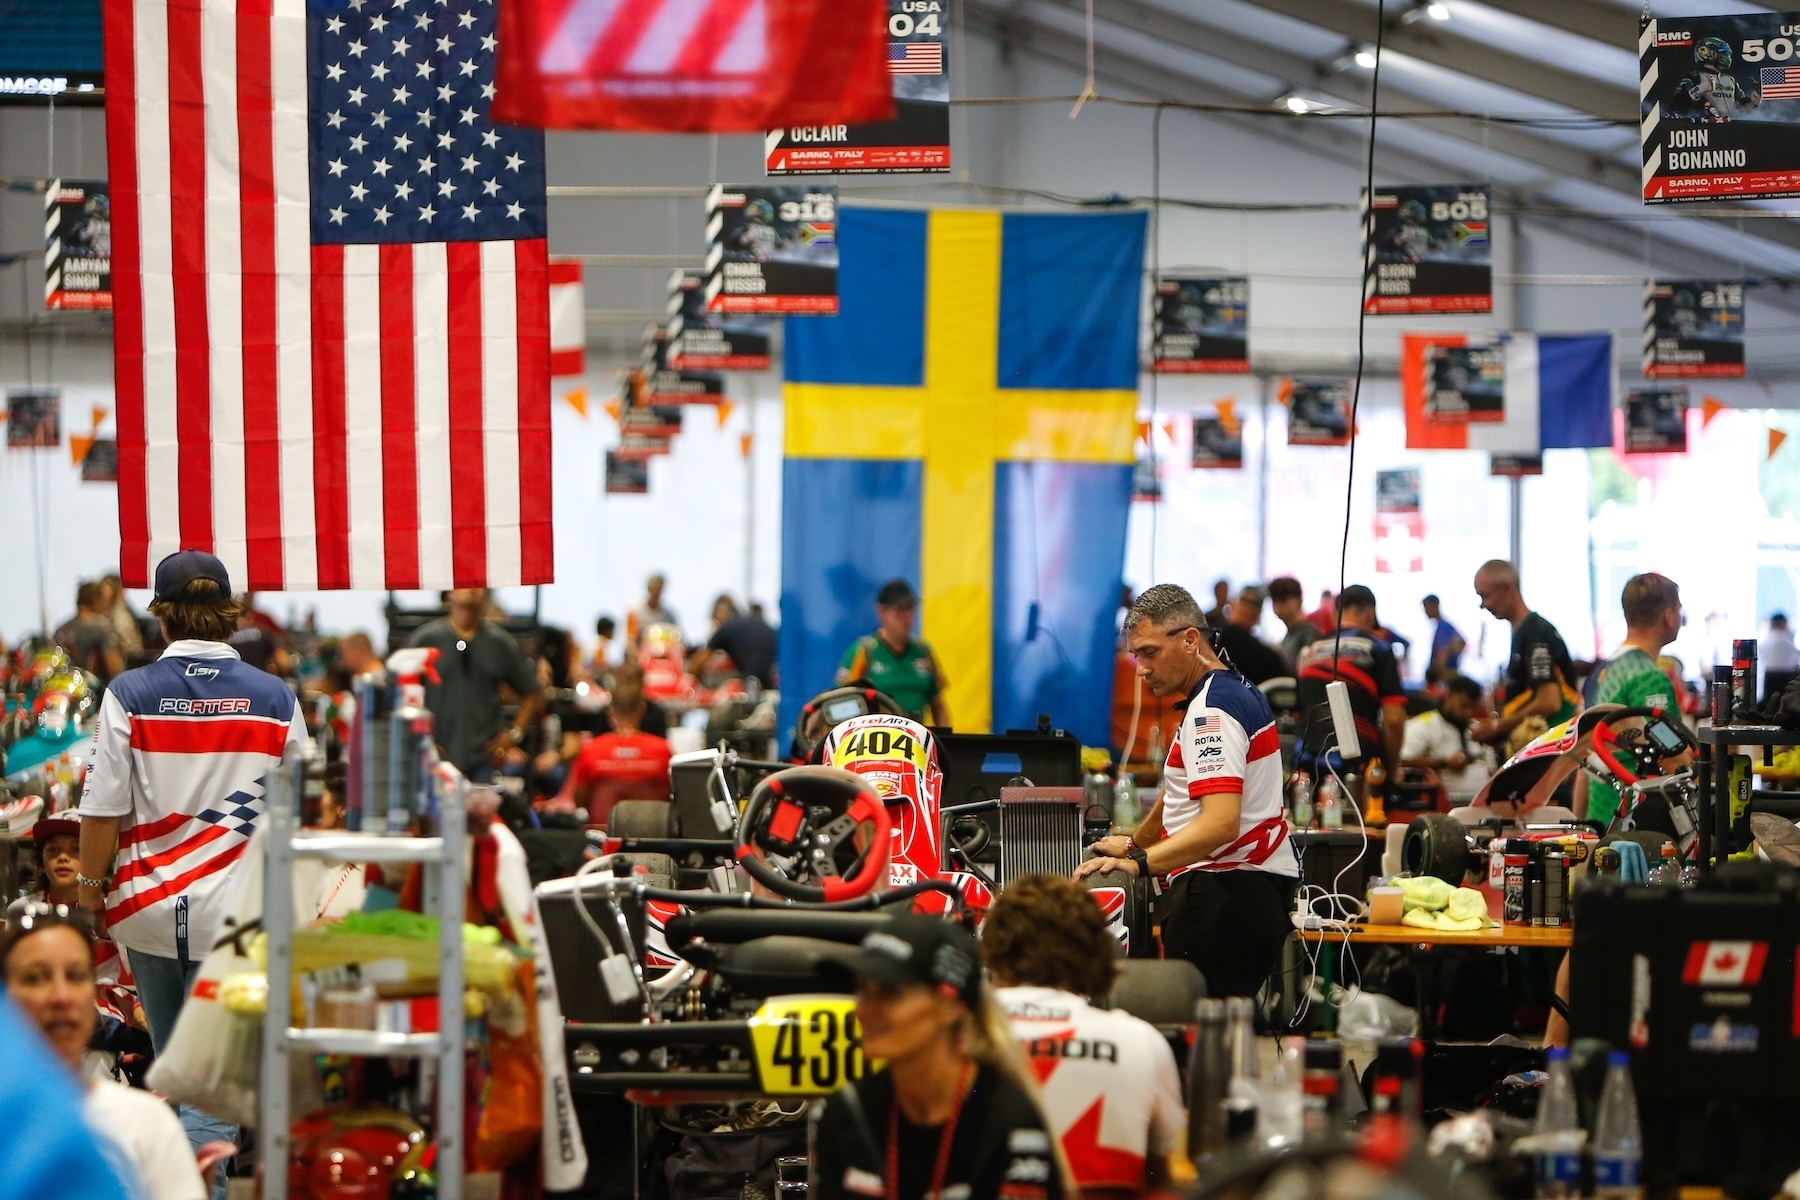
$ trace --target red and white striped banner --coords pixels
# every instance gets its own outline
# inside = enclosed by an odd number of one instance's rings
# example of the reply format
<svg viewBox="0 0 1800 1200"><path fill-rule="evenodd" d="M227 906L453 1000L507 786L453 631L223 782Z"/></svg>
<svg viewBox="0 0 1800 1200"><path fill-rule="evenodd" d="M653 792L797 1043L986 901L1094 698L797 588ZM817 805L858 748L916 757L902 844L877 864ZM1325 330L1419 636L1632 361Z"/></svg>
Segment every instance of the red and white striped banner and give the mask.
<svg viewBox="0 0 1800 1200"><path fill-rule="evenodd" d="M323 74L309 81L307 0L106 0L107 114L114 225L121 572L127 586L145 586L156 562L181 547L217 553L240 586L256 589L428 588L543 583L552 579L547 251L543 236L483 241L370 238L370 244L336 244L319 234L314 208L329 154L313 155L325 124ZM387 151L427 197L455 179L452 150L433 173ZM390 88L378 98L417 138L419 154L437 137ZM380 9L394 18L396 43L405 0L356 4L359 20ZM452 62L435 78L414 80L422 100L456 68ZM399 187L383 165L374 190ZM424 29L410 53L430 55Z"/></svg>

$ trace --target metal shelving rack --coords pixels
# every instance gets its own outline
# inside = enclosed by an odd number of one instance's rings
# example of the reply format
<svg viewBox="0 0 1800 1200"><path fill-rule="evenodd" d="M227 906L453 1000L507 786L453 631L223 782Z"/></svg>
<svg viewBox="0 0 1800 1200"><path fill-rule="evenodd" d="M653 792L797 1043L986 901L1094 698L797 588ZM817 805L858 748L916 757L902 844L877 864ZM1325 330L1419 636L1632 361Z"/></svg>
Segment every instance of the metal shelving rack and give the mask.
<svg viewBox="0 0 1800 1200"><path fill-rule="evenodd" d="M1728 725L1721 727L1704 724L1698 729L1697 740L1701 743L1698 858L1703 867L1716 867L1712 851L1715 846L1720 847L1719 860L1723 862L1731 846L1730 748L1735 746L1782 747L1800 745L1800 732L1778 726L1756 725Z"/></svg>
<svg viewBox="0 0 1800 1200"><path fill-rule="evenodd" d="M294 1052L372 1057L410 1057L435 1060L437 1096L435 1129L437 1197L441 1200L463 1200L463 1103L464 1085L462 900L466 786L462 781L440 797L438 836L422 837L368 833L306 834L299 829L302 765L293 754L271 775L267 798L267 851L263 922L267 937L268 999L262 1050L260 1113L264 1200L288 1200L291 1056ZM439 917L439 1033L408 1034L339 1029L300 1029L292 1027L293 939L295 920L291 880L297 859L322 858L361 863L427 864L425 911Z"/></svg>

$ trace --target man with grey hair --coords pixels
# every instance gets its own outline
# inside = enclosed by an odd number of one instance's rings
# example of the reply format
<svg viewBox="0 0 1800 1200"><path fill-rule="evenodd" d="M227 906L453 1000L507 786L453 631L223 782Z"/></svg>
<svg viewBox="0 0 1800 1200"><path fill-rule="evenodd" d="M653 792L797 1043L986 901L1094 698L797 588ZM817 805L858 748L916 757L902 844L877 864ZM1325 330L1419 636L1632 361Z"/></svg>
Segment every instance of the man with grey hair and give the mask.
<svg viewBox="0 0 1800 1200"><path fill-rule="evenodd" d="M1555 626L1523 602L1517 568L1508 561L1495 559L1483 564L1474 577L1474 587L1483 609L1514 626L1510 659L1503 681L1499 715L1473 723L1469 735L1481 743L1503 745L1514 729L1531 717L1542 717L1551 728L1575 715L1581 698L1572 686L1573 664L1566 646Z"/></svg>
<svg viewBox="0 0 1800 1200"><path fill-rule="evenodd" d="M1161 583L1140 594L1125 619L1126 647L1153 696L1179 696L1184 715L1164 766L1162 796L1133 833L1102 838L1090 848L1096 856L1077 868L1076 877L1116 870L1141 878L1160 877L1170 895L1162 929L1165 954L1195 962L1214 996L1255 996L1273 967L1292 924L1289 918L1298 872L1283 807L1279 749L1272 711L1262 693L1218 658L1204 614L1190 594L1178 586Z"/></svg>

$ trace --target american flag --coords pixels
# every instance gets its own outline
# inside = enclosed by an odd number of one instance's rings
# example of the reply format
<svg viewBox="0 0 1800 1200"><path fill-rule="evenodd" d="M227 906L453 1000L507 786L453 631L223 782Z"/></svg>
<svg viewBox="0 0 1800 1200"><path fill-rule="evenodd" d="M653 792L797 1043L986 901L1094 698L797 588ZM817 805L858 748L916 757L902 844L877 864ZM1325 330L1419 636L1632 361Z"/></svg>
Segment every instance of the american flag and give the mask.
<svg viewBox="0 0 1800 1200"><path fill-rule="evenodd" d="M542 132L494 126L484 117L494 90L495 0L106 0L107 115L114 212L121 571L127 585L143 586L156 561L179 547L210 548L251 589L426 588L547 582L552 576L545 182Z"/></svg>
<svg viewBox="0 0 1800 1200"><path fill-rule="evenodd" d="M1800 98L1800 67L1775 67L1761 69L1760 81L1761 97L1765 99Z"/></svg>
<svg viewBox="0 0 1800 1200"><path fill-rule="evenodd" d="M888 59L889 73L893 75L913 74L926 75L943 74L942 42L890 42Z"/></svg>
<svg viewBox="0 0 1800 1200"><path fill-rule="evenodd" d="M1211 714L1195 719L1194 726L1196 733L1213 733L1220 732L1222 728L1220 717L1216 714Z"/></svg>

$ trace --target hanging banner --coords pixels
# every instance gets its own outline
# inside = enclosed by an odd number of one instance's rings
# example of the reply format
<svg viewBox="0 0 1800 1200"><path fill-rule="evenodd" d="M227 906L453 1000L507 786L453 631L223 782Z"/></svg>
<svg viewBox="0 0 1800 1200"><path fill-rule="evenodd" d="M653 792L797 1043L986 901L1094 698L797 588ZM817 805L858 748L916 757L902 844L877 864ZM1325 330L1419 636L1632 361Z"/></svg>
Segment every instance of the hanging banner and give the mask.
<svg viewBox="0 0 1800 1200"><path fill-rule="evenodd" d="M834 314L838 311L836 222L837 194L836 186L714 186L707 200L708 257L704 293L708 312Z"/></svg>
<svg viewBox="0 0 1800 1200"><path fill-rule="evenodd" d="M1194 417L1192 433L1192 464L1194 468L1211 469L1237 469L1243 466L1243 450L1241 425L1231 408L1221 405L1216 415Z"/></svg>
<svg viewBox="0 0 1800 1200"><path fill-rule="evenodd" d="M1247 320L1248 278L1238 277L1164 277L1156 284L1153 315L1153 371L1165 373L1246 373L1250 368L1247 350Z"/></svg>
<svg viewBox="0 0 1800 1200"><path fill-rule="evenodd" d="M1745 376L1745 312L1743 283L1728 280L1658 281L1646 285L1644 304L1643 373L1648 378L1735 378Z"/></svg>
<svg viewBox="0 0 1800 1200"><path fill-rule="evenodd" d="M770 326L766 317L708 312L705 307L703 274L678 270L671 275L667 325L668 365L678 370L766 370L772 366Z"/></svg>
<svg viewBox="0 0 1800 1200"><path fill-rule="evenodd" d="M605 456L604 479L604 491L609 494L647 494L649 490L649 457L627 457L615 451L608 451Z"/></svg>
<svg viewBox="0 0 1800 1200"><path fill-rule="evenodd" d="M1490 477L1521 478L1531 476L1541 476L1543 472L1543 458L1541 454L1527 455L1494 454L1490 458Z"/></svg>
<svg viewBox="0 0 1800 1200"><path fill-rule="evenodd" d="M1685 453L1687 449L1687 414L1690 394L1685 387L1635 388L1626 392L1623 402L1624 423L1623 447L1624 453Z"/></svg>
<svg viewBox="0 0 1800 1200"><path fill-rule="evenodd" d="M118 443L116 438L95 439L81 460L80 479L85 482L118 482Z"/></svg>
<svg viewBox="0 0 1800 1200"><path fill-rule="evenodd" d="M541 127L666 132L758 132L774 125L884 120L893 113L885 62L884 0L535 0L500 4L496 76L488 89L494 122ZM395 52L404 55L407 36L418 42L430 31L431 21L420 21L397 0L391 20L406 27ZM365 0L332 0L325 7L362 7Z"/></svg>
<svg viewBox="0 0 1800 1200"><path fill-rule="evenodd" d="M1492 312L1491 244L1489 234L1490 189L1487 184L1379 188L1363 198L1364 236L1364 311L1370 314L1481 313Z"/></svg>
<svg viewBox="0 0 1800 1200"><path fill-rule="evenodd" d="M1288 414L1288 444L1299 446L1345 446L1351 437L1351 415L1352 381L1345 379L1311 379L1295 378L1286 383Z"/></svg>
<svg viewBox="0 0 1800 1200"><path fill-rule="evenodd" d="M765 169L770 177L819 174L940 173L951 170L949 77L946 60L946 23L950 0L888 0L887 69L891 78L895 114L893 119L869 124L810 125L768 131L765 135Z"/></svg>
<svg viewBox="0 0 1800 1200"><path fill-rule="evenodd" d="M724 377L714 373L675 370L668 365L669 335L665 327L652 327L647 330L643 356L642 377L632 398L638 405L720 404L724 399Z"/></svg>
<svg viewBox="0 0 1800 1200"><path fill-rule="evenodd" d="M1160 502L1163 495L1159 460L1144 454L1136 460L1132 482L1132 499L1151 502Z"/></svg>
<svg viewBox="0 0 1800 1200"><path fill-rule="evenodd" d="M1800 197L1800 66L1794 55L1800 46L1800 12L1640 20L1640 130L1644 202L1665 203L1733 196Z"/></svg>
<svg viewBox="0 0 1800 1200"><path fill-rule="evenodd" d="M86 310L110 310L113 306L111 277L112 229L108 184L97 181L51 180L45 192L45 305L46 309Z"/></svg>
<svg viewBox="0 0 1800 1200"><path fill-rule="evenodd" d="M552 376L581 375L586 369L585 295L581 260L570 257L552 257L548 264L550 332L550 367Z"/></svg>
<svg viewBox="0 0 1800 1200"><path fill-rule="evenodd" d="M1429 351L1424 409L1426 421L1445 424L1494 423L1504 421L1505 348L1498 344L1464 345L1433 344Z"/></svg>
<svg viewBox="0 0 1800 1200"><path fill-rule="evenodd" d="M1416 467L1377 471L1374 534L1376 569L1377 573L1414 573L1423 570L1424 524L1421 505L1420 472Z"/></svg>
<svg viewBox="0 0 1800 1200"><path fill-rule="evenodd" d="M55 448L61 443L61 421L62 395L59 389L10 388L7 392L6 421L6 443L9 448Z"/></svg>

